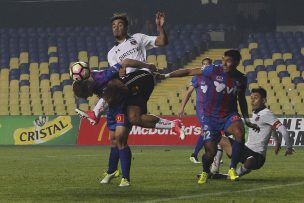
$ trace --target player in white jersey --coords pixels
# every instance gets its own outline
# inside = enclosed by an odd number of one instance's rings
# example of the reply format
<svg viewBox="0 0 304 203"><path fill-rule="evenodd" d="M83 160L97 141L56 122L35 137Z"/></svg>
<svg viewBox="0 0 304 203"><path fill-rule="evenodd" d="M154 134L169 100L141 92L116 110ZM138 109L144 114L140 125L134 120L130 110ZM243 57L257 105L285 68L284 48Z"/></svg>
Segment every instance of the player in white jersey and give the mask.
<svg viewBox="0 0 304 203"><path fill-rule="evenodd" d="M164 13L156 13L156 24L159 32L159 36L148 36L144 34L137 33L132 36L128 35L128 22L126 14L114 14L112 20L112 27L113 35L116 40L116 45L108 52L108 61L110 65L119 63L125 58L137 60L144 62L146 61L146 50L156 47L164 46L168 44L168 41L166 33L164 29L165 19ZM131 67L127 67L125 73L120 72L120 76L128 73L127 77L122 77L123 82L125 79L132 91L136 91L128 101L126 112L131 123L138 126L144 126L144 123L152 123L156 125L151 126L151 128L157 127L158 124L166 124L170 125L170 122L152 115L146 116L147 110L147 102L154 87L154 79L149 69L145 69L137 70ZM101 99L96 105L93 111L83 111L77 110L77 113L81 116L89 119L94 124L98 123L100 116L100 111L104 105L103 101ZM180 120L176 120L177 125L181 125Z"/></svg>
<svg viewBox="0 0 304 203"><path fill-rule="evenodd" d="M257 88L251 90L251 103L253 111L251 122L259 126L261 131L257 132L250 128L249 129L248 139L244 147L243 153L241 155L240 162L244 164L237 170L237 174L239 177L249 173L252 170L257 170L263 166L266 158L266 154L267 148L271 134L274 139L275 143L275 154L279 154L278 153L281 147L281 140L279 140L276 131L281 133L286 143L287 148L286 149L285 155L289 155L293 154L294 150L292 147L291 139L288 132L285 127L278 119L266 106L266 101L267 93L265 89L261 88ZM231 138L222 137L220 144L229 157L232 153Z"/></svg>

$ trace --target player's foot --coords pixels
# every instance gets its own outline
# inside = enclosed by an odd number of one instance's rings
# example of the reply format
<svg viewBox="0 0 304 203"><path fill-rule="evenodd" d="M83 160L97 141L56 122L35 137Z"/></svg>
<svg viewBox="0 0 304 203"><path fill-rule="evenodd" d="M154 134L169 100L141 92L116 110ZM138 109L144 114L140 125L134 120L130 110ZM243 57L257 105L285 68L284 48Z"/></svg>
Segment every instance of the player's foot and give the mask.
<svg viewBox="0 0 304 203"><path fill-rule="evenodd" d="M128 179L124 178L122 178L120 183L119 186L122 187L126 187L130 186L130 181L129 183Z"/></svg>
<svg viewBox="0 0 304 203"><path fill-rule="evenodd" d="M120 176L120 174L119 170L118 170L114 171L114 172L110 174L106 172L105 174L104 172L104 177L102 181L99 183L103 184L107 184L110 183L110 182L112 179Z"/></svg>
<svg viewBox="0 0 304 203"><path fill-rule="evenodd" d="M234 168L230 168L228 172L228 175L231 181L235 181L239 179L239 175L238 177L236 171Z"/></svg>
<svg viewBox="0 0 304 203"><path fill-rule="evenodd" d="M192 163L197 164L201 163L198 159L197 157L192 154L190 158L189 159Z"/></svg>
<svg viewBox="0 0 304 203"><path fill-rule="evenodd" d="M216 160L214 160L211 166L210 171L213 175L214 174L219 173L219 167L216 163Z"/></svg>
<svg viewBox="0 0 304 203"><path fill-rule="evenodd" d="M202 172L199 178L198 183L198 184L202 184L206 183L206 182L208 178L208 174L206 172Z"/></svg>
<svg viewBox="0 0 304 203"><path fill-rule="evenodd" d="M173 125L172 129L174 133L175 132L178 136L179 134L180 139L183 140L185 139L185 133L182 127L183 127L183 125L181 121L182 120L177 119L175 120L173 120Z"/></svg>
<svg viewBox="0 0 304 203"><path fill-rule="evenodd" d="M95 125L99 122L99 118L96 117L94 111L89 110L85 110L75 109L75 112L82 118L88 119L91 125Z"/></svg>

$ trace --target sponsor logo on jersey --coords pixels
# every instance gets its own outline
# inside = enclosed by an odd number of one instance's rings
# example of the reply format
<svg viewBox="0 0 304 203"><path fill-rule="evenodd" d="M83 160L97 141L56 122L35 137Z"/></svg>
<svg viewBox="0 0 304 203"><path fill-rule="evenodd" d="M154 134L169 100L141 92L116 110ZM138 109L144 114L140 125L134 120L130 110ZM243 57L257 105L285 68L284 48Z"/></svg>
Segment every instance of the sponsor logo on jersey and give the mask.
<svg viewBox="0 0 304 203"><path fill-rule="evenodd" d="M124 123L124 114L117 114L116 117L116 122L119 123Z"/></svg>
<svg viewBox="0 0 304 203"><path fill-rule="evenodd" d="M218 75L217 77L216 75L216 80L222 82L223 82L224 78L222 76Z"/></svg>
<svg viewBox="0 0 304 203"><path fill-rule="evenodd" d="M236 121L241 120L241 117L237 115L235 117L234 115L231 119L232 122Z"/></svg>

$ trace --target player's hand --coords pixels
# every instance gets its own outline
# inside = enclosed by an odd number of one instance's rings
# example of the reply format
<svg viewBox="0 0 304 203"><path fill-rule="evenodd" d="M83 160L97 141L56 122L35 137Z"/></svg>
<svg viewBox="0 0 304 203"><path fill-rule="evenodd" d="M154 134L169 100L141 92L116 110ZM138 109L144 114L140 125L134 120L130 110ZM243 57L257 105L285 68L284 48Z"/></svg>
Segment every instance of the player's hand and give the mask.
<svg viewBox="0 0 304 203"><path fill-rule="evenodd" d="M279 155L278 154L281 149L281 143L279 143L275 145L275 155Z"/></svg>
<svg viewBox="0 0 304 203"><path fill-rule="evenodd" d="M260 130L259 126L250 122L246 122L246 124L249 128L253 128L254 131L259 132Z"/></svg>
<svg viewBox="0 0 304 203"><path fill-rule="evenodd" d="M295 149L291 147L289 147L286 149L285 156L294 154L295 153Z"/></svg>
<svg viewBox="0 0 304 203"><path fill-rule="evenodd" d="M165 75L165 74L154 73L155 79L160 80L164 80L166 78Z"/></svg>
<svg viewBox="0 0 304 203"><path fill-rule="evenodd" d="M155 21L157 26L159 27L163 27L165 23L165 17L164 13L158 12L156 13L156 17Z"/></svg>
<svg viewBox="0 0 304 203"><path fill-rule="evenodd" d="M147 67L147 68L153 72L157 72L157 67L153 64L149 63Z"/></svg>
<svg viewBox="0 0 304 203"><path fill-rule="evenodd" d="M126 74L126 68L123 68L119 70L119 77L124 77Z"/></svg>
<svg viewBox="0 0 304 203"><path fill-rule="evenodd" d="M178 117L180 118L184 116L184 110L182 108L178 113Z"/></svg>

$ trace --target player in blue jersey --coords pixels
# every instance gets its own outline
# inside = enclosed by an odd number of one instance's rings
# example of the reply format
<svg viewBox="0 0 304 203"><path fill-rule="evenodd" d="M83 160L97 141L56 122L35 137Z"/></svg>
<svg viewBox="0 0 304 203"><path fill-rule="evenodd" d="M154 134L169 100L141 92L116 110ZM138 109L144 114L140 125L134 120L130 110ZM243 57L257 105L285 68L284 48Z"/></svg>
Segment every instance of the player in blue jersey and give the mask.
<svg viewBox="0 0 304 203"><path fill-rule="evenodd" d="M200 123L202 123L203 113L203 107L202 109L203 101L203 96L202 91L200 87L200 85L202 81L202 76L194 76L192 79L185 96L182 102L181 107L178 114L181 118L184 114L184 109L190 98L194 90L196 91L196 113ZM201 163L198 159L198 154L201 149L202 149L203 145L203 137L199 136L195 147L194 150L189 159L192 163ZM211 59L207 57L202 60L202 66L205 67L213 63ZM222 153L222 151L219 147L218 152L221 154L217 156L220 157Z"/></svg>
<svg viewBox="0 0 304 203"><path fill-rule="evenodd" d="M129 59L125 59L122 63L116 64L112 67L106 69L102 71L91 71L91 77L89 80L74 82L73 86L73 90L76 96L83 98L86 98L95 94L104 99L109 106L109 110L107 112L107 122L110 133L111 145L111 150L109 160L109 167L101 183L109 183L114 177L118 176L117 164L119 160L121 161L122 175L120 186L130 186L130 174L131 158L132 156L131 151L127 143L128 135L131 129L132 124L129 120L125 113L125 109L128 104L128 99L132 97L133 92L128 89L128 85L132 86L132 82L136 82L137 78L135 76L126 81L121 81L118 77L118 71L122 68L130 66L134 67L143 68L143 67L148 68L152 71L155 71L155 65L146 64L142 62ZM171 128L176 132L175 122L164 119L151 115L144 115L145 118L153 117L158 118L159 121L166 121L154 124L153 126L159 128ZM149 122L144 122L148 125L143 127L151 127Z"/></svg>
<svg viewBox="0 0 304 203"><path fill-rule="evenodd" d="M259 131L259 127L255 124L252 124L249 119L247 102L246 101L245 93L247 86L247 77L237 70L241 57L239 51L235 50L229 50L224 53L223 61L221 65L212 65L202 68L186 69L182 69L160 76L159 78L177 77L201 75L203 80L200 86L204 96L203 105L204 116L202 121L203 127L203 140L205 149L205 153L202 158L203 166L203 171L198 182L200 184L204 184L207 180L211 165L217 150L217 145L221 137L221 131L233 135L235 139L232 145L232 155L230 167L228 174L231 181L238 180L238 177L235 170L244 146L245 136L244 126L237 109L237 103L238 101L246 124L249 127Z"/></svg>

